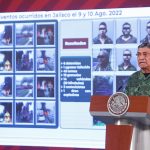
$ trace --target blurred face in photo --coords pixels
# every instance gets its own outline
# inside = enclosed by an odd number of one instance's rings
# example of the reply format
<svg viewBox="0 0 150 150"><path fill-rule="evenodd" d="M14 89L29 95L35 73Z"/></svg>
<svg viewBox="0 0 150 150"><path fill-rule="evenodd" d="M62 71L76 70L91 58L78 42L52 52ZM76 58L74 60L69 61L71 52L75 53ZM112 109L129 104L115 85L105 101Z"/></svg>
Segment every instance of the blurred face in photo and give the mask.
<svg viewBox="0 0 150 150"><path fill-rule="evenodd" d="M99 27L99 34L101 37L106 36L106 34L107 30L105 25L104 24L100 24Z"/></svg>
<svg viewBox="0 0 150 150"><path fill-rule="evenodd" d="M123 58L125 62L130 62L131 58L131 51L127 49L123 52Z"/></svg>
<svg viewBox="0 0 150 150"><path fill-rule="evenodd" d="M108 63L109 57L108 56L108 52L106 51L100 51L97 57L98 59L99 64L102 66L106 65Z"/></svg>
<svg viewBox="0 0 150 150"><path fill-rule="evenodd" d="M122 30L123 35L125 36L129 36L131 31L131 27L130 24L124 24Z"/></svg>

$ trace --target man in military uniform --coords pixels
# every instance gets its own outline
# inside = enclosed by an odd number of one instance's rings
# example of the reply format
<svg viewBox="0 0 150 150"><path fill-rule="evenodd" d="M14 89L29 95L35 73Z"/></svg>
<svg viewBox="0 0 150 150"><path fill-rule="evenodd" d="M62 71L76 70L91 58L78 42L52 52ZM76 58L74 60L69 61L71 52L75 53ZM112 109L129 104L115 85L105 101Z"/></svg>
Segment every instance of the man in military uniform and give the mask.
<svg viewBox="0 0 150 150"><path fill-rule="evenodd" d="M139 95L150 96L150 44L148 43L142 43L142 44L138 46L137 58L139 67L142 69L134 73L130 76L125 89L125 93L128 95L138 96Z"/></svg>

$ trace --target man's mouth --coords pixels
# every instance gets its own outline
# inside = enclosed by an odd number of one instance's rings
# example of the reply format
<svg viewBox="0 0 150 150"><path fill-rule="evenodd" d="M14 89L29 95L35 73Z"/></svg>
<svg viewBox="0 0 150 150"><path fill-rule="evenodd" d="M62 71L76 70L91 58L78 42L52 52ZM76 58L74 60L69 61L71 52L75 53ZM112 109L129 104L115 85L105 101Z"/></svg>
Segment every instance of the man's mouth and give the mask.
<svg viewBox="0 0 150 150"><path fill-rule="evenodd" d="M140 65L147 64L144 62L139 62Z"/></svg>

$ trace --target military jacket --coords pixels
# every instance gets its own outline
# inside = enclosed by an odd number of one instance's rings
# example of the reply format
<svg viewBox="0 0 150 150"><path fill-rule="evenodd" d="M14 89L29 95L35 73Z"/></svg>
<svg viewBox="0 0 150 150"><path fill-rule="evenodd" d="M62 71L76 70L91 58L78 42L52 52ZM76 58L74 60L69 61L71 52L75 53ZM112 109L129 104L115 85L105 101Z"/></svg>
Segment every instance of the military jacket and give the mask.
<svg viewBox="0 0 150 150"><path fill-rule="evenodd" d="M149 75L145 77L145 75L141 72L143 71L139 71L135 72L132 76L131 74L131 77L129 77L126 88L125 89L125 93L130 96L150 96L150 73Z"/></svg>

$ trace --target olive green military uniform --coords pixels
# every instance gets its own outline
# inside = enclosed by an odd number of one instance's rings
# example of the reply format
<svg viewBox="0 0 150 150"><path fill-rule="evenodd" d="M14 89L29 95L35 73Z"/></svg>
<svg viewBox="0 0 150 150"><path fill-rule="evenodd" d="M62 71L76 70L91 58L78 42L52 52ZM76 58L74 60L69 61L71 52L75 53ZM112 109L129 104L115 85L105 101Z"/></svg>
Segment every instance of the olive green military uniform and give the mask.
<svg viewBox="0 0 150 150"><path fill-rule="evenodd" d="M130 96L141 96L139 95L143 96L141 95L146 96L150 96L150 75L149 73L146 77L142 72L143 71L138 71L136 72L132 75L130 76L128 81L127 84L125 91L126 94Z"/></svg>

